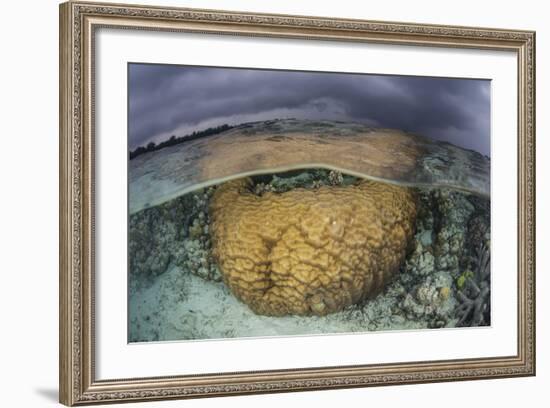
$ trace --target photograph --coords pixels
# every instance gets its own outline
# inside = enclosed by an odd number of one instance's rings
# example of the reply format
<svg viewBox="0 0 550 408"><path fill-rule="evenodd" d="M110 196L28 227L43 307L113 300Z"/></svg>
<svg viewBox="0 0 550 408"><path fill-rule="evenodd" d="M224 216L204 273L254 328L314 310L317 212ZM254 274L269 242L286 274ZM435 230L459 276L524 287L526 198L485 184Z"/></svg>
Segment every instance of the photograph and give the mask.
<svg viewBox="0 0 550 408"><path fill-rule="evenodd" d="M402 385L414 391L423 384L506 378L508 383L536 374L536 225L535 218L536 30L522 19L503 18L490 7L477 7L488 18L461 18L442 7L410 7L411 19L382 3L348 14L341 6L323 11L318 2L309 9L249 9L184 5L108 4L74 0L59 5L59 190L59 219L58 282L59 342L59 401L66 406L250 395ZM449 395L441 388L438 405ZM376 14L375 8L387 8L387 14Z"/></svg>
<svg viewBox="0 0 550 408"><path fill-rule="evenodd" d="M127 66L128 288L128 343L343 334L401 330L441 330L491 326L491 79L393 75L359 72L328 72L128 62Z"/></svg>

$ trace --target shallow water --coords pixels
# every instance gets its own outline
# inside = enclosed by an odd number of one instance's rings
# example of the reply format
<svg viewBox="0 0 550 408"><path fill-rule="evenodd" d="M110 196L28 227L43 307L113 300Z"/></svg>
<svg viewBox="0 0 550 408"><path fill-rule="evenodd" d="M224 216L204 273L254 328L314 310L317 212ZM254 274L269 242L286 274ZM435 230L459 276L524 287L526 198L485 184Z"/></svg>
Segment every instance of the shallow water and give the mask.
<svg viewBox="0 0 550 408"><path fill-rule="evenodd" d="M283 119L241 124L225 132L202 138L187 141L139 156L129 162L129 210L132 215L141 210L161 204L191 191L235 178L300 168L322 167L376 180L403 185L455 188L485 196L490 195L490 159L477 152L446 143L392 129L376 129L360 123Z"/></svg>
<svg viewBox="0 0 550 408"><path fill-rule="evenodd" d="M209 202L216 187L211 187L176 198L162 205L138 212L130 217L129 249L130 270L129 277L129 341L134 342L274 336L439 328L490 324L490 275L486 274L490 243L490 200L448 189L418 189L418 213L415 232L410 248L399 272L379 295L325 316L288 316L278 317L258 315L234 296L221 278L221 273L211 253ZM277 194L297 188L316 189L323 185L352 185L358 179L335 172L317 169L255 177L253 189L259 195L269 192ZM473 306L477 300L485 311L475 316Z"/></svg>

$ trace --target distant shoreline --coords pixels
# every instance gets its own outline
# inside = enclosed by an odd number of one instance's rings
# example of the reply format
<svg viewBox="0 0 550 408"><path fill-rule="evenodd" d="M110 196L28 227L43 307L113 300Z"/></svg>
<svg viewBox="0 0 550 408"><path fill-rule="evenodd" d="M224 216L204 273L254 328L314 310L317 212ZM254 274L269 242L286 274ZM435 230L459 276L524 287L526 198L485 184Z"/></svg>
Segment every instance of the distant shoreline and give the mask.
<svg viewBox="0 0 550 408"><path fill-rule="evenodd" d="M192 133L187 135L177 137L173 135L168 139L158 144L151 142L144 146L139 146L135 149L129 152L129 159L131 160L143 154L159 150L163 148L173 146L185 142L212 135L218 134L233 128L234 126L224 124L219 126Z"/></svg>

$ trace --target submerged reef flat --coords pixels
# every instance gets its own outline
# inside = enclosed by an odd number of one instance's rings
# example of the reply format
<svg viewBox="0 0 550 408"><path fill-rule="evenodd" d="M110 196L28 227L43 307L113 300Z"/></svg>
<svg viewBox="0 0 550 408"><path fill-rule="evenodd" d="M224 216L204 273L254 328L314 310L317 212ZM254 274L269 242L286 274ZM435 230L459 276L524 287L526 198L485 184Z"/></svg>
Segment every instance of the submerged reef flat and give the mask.
<svg viewBox="0 0 550 408"><path fill-rule="evenodd" d="M185 141L176 145L138 156L129 162L129 212L134 214L144 209L162 204L197 189L252 175L267 174L295 169L322 167L373 180L400 185L451 188L469 192L488 197L490 192L490 162L488 158L475 151L465 149L443 142L393 129L378 129L359 123L286 119L241 124L221 133L202 138Z"/></svg>
<svg viewBox="0 0 550 408"><path fill-rule="evenodd" d="M361 297L340 307L307 316L296 315L268 316L256 313L248 304L238 299L233 288L224 281L214 243L212 203L220 187L211 186L179 197L160 205L130 215L129 232L130 285L129 290L129 341L133 342L338 333L490 325L490 202L488 198L445 188L415 188L416 214L402 260L377 295ZM246 191L260 200L266 197L299 191L311 193L327 188L356 187L362 180L339 172L320 169L308 169L276 174L257 175L247 182Z"/></svg>

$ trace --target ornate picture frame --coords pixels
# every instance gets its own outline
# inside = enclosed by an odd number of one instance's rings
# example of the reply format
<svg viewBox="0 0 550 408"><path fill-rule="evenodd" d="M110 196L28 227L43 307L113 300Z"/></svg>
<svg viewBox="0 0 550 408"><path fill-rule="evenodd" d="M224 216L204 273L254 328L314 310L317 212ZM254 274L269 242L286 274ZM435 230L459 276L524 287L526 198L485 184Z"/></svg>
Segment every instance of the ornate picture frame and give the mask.
<svg viewBox="0 0 550 408"><path fill-rule="evenodd" d="M119 5L71 1L60 5L60 304L60 402L69 406L96 403L139 401L356 387L526 376L535 375L535 33L531 31L447 26L281 15L129 5ZM108 379L98 379L96 375L95 312L96 297L95 258L95 195L98 188L95 175L95 47L96 31L101 28L155 32L218 34L245 37L275 38L331 41L349 43L371 43L392 46L425 46L458 49L504 51L514 53L517 59L517 204L517 351L514 355L380 364L364 364L286 369Z"/></svg>

